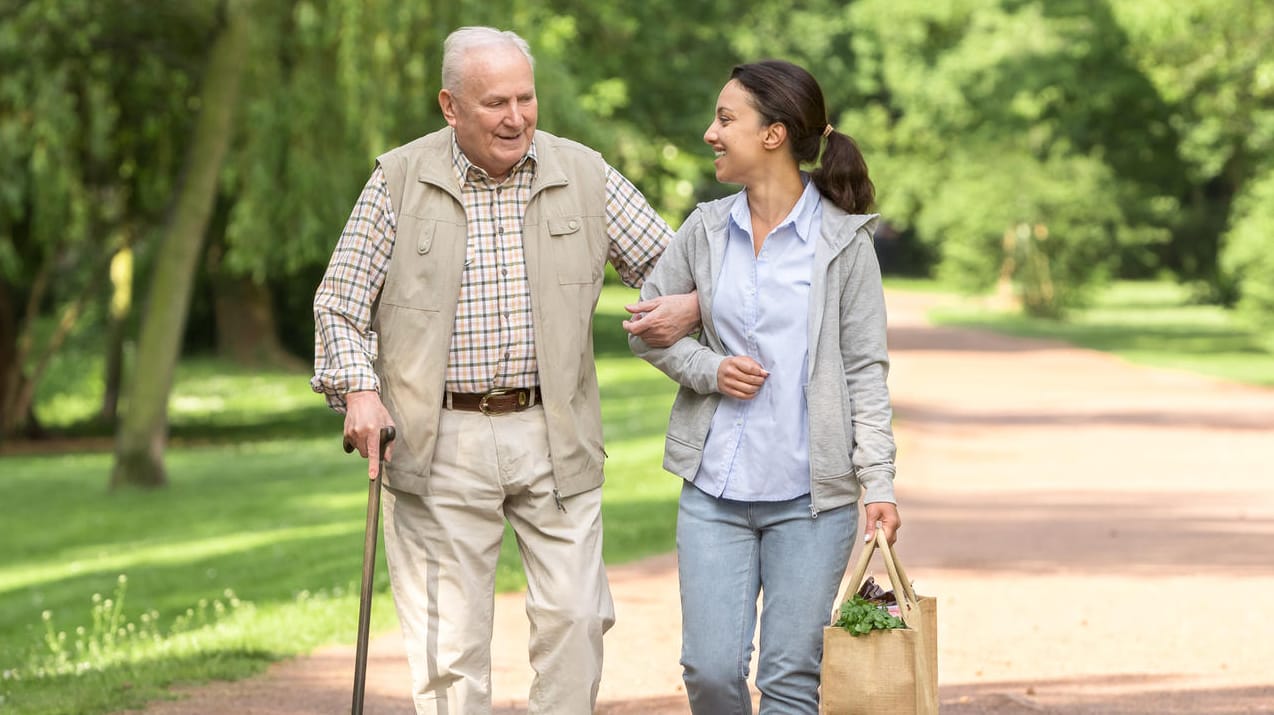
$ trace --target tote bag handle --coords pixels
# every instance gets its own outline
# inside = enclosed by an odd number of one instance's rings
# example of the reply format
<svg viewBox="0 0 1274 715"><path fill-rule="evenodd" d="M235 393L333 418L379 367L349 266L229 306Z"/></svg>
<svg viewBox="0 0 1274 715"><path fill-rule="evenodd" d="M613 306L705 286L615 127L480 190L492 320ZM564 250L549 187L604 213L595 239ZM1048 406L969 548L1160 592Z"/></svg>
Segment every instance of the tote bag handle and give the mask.
<svg viewBox="0 0 1274 715"><path fill-rule="evenodd" d="M876 550L880 549L892 588L899 605L899 615L910 628L912 615L917 612L918 601L912 586L894 552L883 535L881 529L877 529L872 540L864 545L851 580L847 585L844 593L838 604L843 603L856 594L864 579L872 557Z"/></svg>

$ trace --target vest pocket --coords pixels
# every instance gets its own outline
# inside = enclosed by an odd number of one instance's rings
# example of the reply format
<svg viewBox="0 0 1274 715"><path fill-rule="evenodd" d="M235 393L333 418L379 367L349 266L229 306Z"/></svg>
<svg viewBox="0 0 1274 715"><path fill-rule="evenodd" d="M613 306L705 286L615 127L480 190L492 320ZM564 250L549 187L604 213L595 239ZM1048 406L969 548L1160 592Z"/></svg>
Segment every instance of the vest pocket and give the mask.
<svg viewBox="0 0 1274 715"><path fill-rule="evenodd" d="M453 281L446 280L447 240L434 240L440 228L438 221L403 213L398 219L397 232L393 255L381 298L381 303L419 310L436 311L440 309L441 297L445 292L440 287ZM445 223L441 228L445 230L449 226Z"/></svg>
<svg viewBox="0 0 1274 715"><path fill-rule="evenodd" d="M601 264L593 257L588 238L588 232L584 231L585 220L578 216L548 218L547 225L560 284L589 284L595 282L600 276Z"/></svg>

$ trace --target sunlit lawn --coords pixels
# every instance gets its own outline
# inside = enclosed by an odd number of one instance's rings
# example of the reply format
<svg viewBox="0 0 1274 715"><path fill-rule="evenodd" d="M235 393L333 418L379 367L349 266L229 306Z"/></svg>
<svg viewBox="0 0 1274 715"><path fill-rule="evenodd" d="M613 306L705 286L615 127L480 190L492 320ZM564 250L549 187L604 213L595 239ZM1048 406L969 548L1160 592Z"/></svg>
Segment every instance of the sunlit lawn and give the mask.
<svg viewBox="0 0 1274 715"><path fill-rule="evenodd" d="M0 538L6 546L0 577L0 712L88 714L111 711L155 697L170 682L241 676L259 670L266 662L329 642L354 642L367 484L358 461L339 450L340 419L328 413L320 396L310 394L304 373L259 375L232 370L209 360L184 364L172 401L175 441L167 460L171 485L159 491L107 493L110 455L95 453L0 458ZM608 287L596 322L608 455L604 504L606 560L613 565L673 549L678 481L660 470L663 432L674 389L669 380L630 354L618 323L633 291ZM119 623L125 635L95 625L93 595L111 599L122 574L128 578ZM378 569L373 629L381 632L395 625L383 557ZM90 390L55 397L45 416L91 414L97 396ZM525 585L511 538L506 538L498 578L500 590L515 590ZM54 647L46 645L42 612L49 611ZM99 621L111 617L98 603Z"/></svg>
<svg viewBox="0 0 1274 715"><path fill-rule="evenodd" d="M1256 326L1220 306L1197 304L1187 288L1167 281L1142 282L1118 282L1098 292L1092 306L1072 313L1065 321L1046 320L984 308L978 301L953 302L930 313L930 319L939 324L984 328L1015 335L1058 339L1083 347L1110 352L1137 364L1180 369L1252 384L1274 386L1274 330ZM909 281L891 281L891 287L901 290L941 290L933 283Z"/></svg>

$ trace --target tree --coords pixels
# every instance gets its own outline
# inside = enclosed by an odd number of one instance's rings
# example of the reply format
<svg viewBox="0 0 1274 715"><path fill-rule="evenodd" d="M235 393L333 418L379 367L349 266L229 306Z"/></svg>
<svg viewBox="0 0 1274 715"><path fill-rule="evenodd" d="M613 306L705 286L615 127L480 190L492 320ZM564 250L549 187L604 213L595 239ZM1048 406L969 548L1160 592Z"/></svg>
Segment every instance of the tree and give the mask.
<svg viewBox="0 0 1274 715"><path fill-rule="evenodd" d="M1180 215L1164 262L1183 277L1201 282L1214 299L1233 299L1233 278L1218 272L1219 237L1232 222L1233 201L1246 192L1249 183L1268 170L1274 146L1274 58L1269 51L1274 35L1274 5L1256 0L1211 0L1207 2L1165 3L1154 0L1111 2L1111 9L1131 38L1129 56L1146 75L1171 110L1171 125L1177 136L1184 183L1179 194Z"/></svg>
<svg viewBox="0 0 1274 715"><path fill-rule="evenodd" d="M840 122L851 133L859 131L878 181L881 209L889 221L933 247L940 257L940 272L968 286L984 288L1007 274L1024 306L1033 313L1054 316L1083 299L1085 286L1129 262L1144 263L1152 249L1167 240L1181 172L1168 110L1142 72L1128 58L1128 38L1101 0L1062 0L1046 3L958 1L938 4L864 0L851 7L855 61L862 70L856 83L864 100Z"/></svg>
<svg viewBox="0 0 1274 715"><path fill-rule="evenodd" d="M0 14L0 64L6 68L0 79L0 439L39 431L31 401L51 356L78 332L90 331L103 315L96 286L112 253L131 235L141 234L162 211L175 166L172 138L189 119L185 89L191 68L190 56L202 53L205 17L195 3L174 3L150 8L122 0L34 0Z"/></svg>
<svg viewBox="0 0 1274 715"><path fill-rule="evenodd" d="M1240 297L1237 307L1257 322L1267 325L1274 324L1274 165L1259 179L1248 183L1235 203L1234 220L1229 231L1225 234L1221 256L1221 265L1227 276L1236 283Z"/></svg>
<svg viewBox="0 0 1274 715"><path fill-rule="evenodd" d="M422 133L438 115L430 87L436 88L441 42L432 25L439 11L433 4L390 2L386 0L329 0L325 2L266 3L255 8L251 44L252 64L245 69L241 118L223 176L223 215L217 230L210 238L209 267L221 353L246 361L286 362L273 315L274 292L311 296L343 223L378 154ZM308 300L303 309L286 320L310 326ZM300 347L307 352L312 330L302 330L309 335Z"/></svg>
<svg viewBox="0 0 1274 715"><path fill-rule="evenodd" d="M152 267L152 280L142 324L137 364L128 387L126 409L118 429L115 463L111 479L111 487L130 485L152 487L166 483L163 454L167 439L167 406L192 288L192 279L217 191L218 176L234 132L233 117L237 105L240 78L246 64L250 25L247 0L230 0L224 4L224 19L211 48L200 91L200 112L191 137L185 175L176 197L175 206Z"/></svg>

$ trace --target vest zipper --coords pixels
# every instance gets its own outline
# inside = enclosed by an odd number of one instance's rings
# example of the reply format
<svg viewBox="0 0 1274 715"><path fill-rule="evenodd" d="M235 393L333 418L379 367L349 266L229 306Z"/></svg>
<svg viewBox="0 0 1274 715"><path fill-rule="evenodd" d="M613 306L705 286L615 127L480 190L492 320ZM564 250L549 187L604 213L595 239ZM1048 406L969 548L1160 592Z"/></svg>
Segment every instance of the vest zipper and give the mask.
<svg viewBox="0 0 1274 715"><path fill-rule="evenodd" d="M558 509L564 513L567 511L564 505L558 489L555 488L552 493Z"/></svg>

